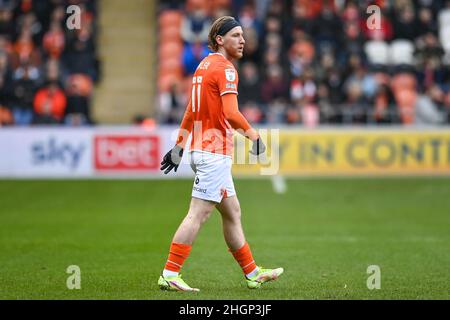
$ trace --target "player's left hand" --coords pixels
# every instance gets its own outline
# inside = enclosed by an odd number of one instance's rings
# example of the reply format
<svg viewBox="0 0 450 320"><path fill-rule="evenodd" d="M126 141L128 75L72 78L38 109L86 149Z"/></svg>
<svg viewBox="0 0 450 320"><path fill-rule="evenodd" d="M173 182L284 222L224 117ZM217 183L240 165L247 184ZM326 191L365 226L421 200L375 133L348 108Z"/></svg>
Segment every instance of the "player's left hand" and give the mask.
<svg viewBox="0 0 450 320"><path fill-rule="evenodd" d="M163 174L168 174L173 168L175 172L176 172L182 158L184 150L180 146L176 145L176 146L166 153L161 164L160 170L165 170Z"/></svg>
<svg viewBox="0 0 450 320"><path fill-rule="evenodd" d="M257 156L265 152L266 148L266 147L262 141L261 138L259 138L255 141L253 141L252 150L248 151L252 154Z"/></svg>

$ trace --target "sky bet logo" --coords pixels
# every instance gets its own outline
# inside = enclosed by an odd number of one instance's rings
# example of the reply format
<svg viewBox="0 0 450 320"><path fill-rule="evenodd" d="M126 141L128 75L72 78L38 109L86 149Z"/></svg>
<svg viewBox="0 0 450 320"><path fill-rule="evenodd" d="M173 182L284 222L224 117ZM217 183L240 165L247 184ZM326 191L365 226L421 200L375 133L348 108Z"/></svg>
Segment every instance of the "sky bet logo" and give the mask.
<svg viewBox="0 0 450 320"><path fill-rule="evenodd" d="M77 146L67 142L58 142L54 137L50 137L47 141L42 141L33 143L31 147L32 159L33 164L38 165L43 165L47 164L54 165L58 164L69 167L71 170L75 170L78 166L81 158L86 148L82 142Z"/></svg>

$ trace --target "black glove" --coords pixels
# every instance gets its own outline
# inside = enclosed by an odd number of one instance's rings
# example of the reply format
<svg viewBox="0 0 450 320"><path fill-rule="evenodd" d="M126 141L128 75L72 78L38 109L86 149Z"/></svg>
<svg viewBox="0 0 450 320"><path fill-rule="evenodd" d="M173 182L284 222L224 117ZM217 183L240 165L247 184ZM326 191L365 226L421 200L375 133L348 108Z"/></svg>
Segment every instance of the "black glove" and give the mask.
<svg viewBox="0 0 450 320"><path fill-rule="evenodd" d="M252 150L250 150L250 153L254 155L259 155L265 152L266 148L266 147L260 138L259 138L255 141L253 141Z"/></svg>
<svg viewBox="0 0 450 320"><path fill-rule="evenodd" d="M176 146L166 153L161 164L160 170L165 170L163 174L168 174L173 168L175 172L176 172L182 158L184 150L180 147L177 144Z"/></svg>

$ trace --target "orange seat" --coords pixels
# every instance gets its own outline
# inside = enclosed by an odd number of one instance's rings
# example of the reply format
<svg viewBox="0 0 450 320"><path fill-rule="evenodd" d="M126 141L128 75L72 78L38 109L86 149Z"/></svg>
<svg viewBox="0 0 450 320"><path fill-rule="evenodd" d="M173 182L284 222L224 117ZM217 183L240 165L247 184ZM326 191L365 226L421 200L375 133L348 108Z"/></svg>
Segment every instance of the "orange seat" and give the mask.
<svg viewBox="0 0 450 320"><path fill-rule="evenodd" d="M175 42L171 41L173 42L167 42L160 44L159 49L159 55L160 59L165 59L176 58L181 59L182 54L183 50L183 45L179 42Z"/></svg>
<svg viewBox="0 0 450 320"><path fill-rule="evenodd" d="M179 82L182 78L174 74L166 74L164 75L160 75L160 77L158 79L158 87L160 92L169 92L173 84Z"/></svg>
<svg viewBox="0 0 450 320"><path fill-rule="evenodd" d="M181 42L182 40L180 31L180 27L172 25L167 27L163 28L159 31L159 36L160 42L173 41L177 41Z"/></svg>
<svg viewBox="0 0 450 320"><path fill-rule="evenodd" d="M165 27L174 26L179 27L181 24L182 19L183 15L180 10L167 10L162 13L161 14L158 19L159 23L159 26L161 29Z"/></svg>
<svg viewBox="0 0 450 320"><path fill-rule="evenodd" d="M214 14L215 11L222 9L230 9L231 5L231 1L229 0L211 0L209 4L210 8L209 6L210 13Z"/></svg>
<svg viewBox="0 0 450 320"><path fill-rule="evenodd" d="M193 11L202 9L207 10L209 9L209 5L208 0L187 0L186 4L186 8L187 12L191 12Z"/></svg>
<svg viewBox="0 0 450 320"><path fill-rule="evenodd" d="M180 58L170 58L160 57L159 64L160 71L165 70L165 71L170 70L174 70L181 69L183 68L182 63Z"/></svg>

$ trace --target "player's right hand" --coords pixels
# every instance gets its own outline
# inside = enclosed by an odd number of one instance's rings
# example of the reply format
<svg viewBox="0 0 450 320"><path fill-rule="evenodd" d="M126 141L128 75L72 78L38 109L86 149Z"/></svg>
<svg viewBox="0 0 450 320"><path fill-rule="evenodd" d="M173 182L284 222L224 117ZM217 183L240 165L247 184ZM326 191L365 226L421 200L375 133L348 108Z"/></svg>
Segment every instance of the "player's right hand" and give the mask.
<svg viewBox="0 0 450 320"><path fill-rule="evenodd" d="M160 169L164 171L164 174L168 174L173 168L175 172L176 172L182 158L184 150L179 146L177 145L168 152L166 154L163 158Z"/></svg>
<svg viewBox="0 0 450 320"><path fill-rule="evenodd" d="M266 148L266 147L260 138L259 138L255 141L253 141L252 150L250 150L250 153L257 156L265 152Z"/></svg>

